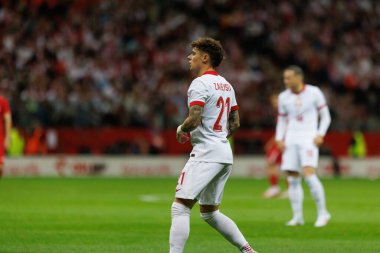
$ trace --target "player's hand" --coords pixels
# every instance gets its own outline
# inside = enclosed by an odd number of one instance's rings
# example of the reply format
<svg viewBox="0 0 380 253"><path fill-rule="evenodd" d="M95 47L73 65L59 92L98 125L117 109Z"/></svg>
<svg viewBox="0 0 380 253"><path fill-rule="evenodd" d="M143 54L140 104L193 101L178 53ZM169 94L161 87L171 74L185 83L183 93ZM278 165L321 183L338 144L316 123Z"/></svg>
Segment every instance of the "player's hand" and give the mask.
<svg viewBox="0 0 380 253"><path fill-rule="evenodd" d="M277 148L282 152L285 150L285 145L284 141L276 141Z"/></svg>
<svg viewBox="0 0 380 253"><path fill-rule="evenodd" d="M186 142L190 139L187 133L182 131L182 125L181 125L177 127L177 134L176 132L177 141L182 144Z"/></svg>
<svg viewBox="0 0 380 253"><path fill-rule="evenodd" d="M314 138L314 142L317 147L321 146L323 144L324 140L324 136L318 135Z"/></svg>

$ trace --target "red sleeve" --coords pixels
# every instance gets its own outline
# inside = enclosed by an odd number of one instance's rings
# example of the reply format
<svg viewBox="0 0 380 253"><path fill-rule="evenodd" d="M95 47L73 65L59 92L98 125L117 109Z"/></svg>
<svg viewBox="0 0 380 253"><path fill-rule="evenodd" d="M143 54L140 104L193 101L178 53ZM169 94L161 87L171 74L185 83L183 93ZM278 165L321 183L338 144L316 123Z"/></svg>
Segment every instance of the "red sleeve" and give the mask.
<svg viewBox="0 0 380 253"><path fill-rule="evenodd" d="M205 103L201 101L194 101L190 102L190 107L196 105L203 107L204 107Z"/></svg>
<svg viewBox="0 0 380 253"><path fill-rule="evenodd" d="M10 111L10 107L8 102L6 98L4 97L0 97L1 111L1 112L4 116L5 113L9 113Z"/></svg>
<svg viewBox="0 0 380 253"><path fill-rule="evenodd" d="M231 111L235 111L239 109L238 105L233 106L231 107Z"/></svg>

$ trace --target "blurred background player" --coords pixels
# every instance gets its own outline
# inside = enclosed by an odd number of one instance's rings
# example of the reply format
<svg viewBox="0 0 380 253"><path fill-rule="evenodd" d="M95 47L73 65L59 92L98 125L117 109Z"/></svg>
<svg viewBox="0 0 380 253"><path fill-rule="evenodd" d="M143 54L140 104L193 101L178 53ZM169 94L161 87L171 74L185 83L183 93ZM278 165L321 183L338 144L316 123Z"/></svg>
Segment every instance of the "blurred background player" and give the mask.
<svg viewBox="0 0 380 253"><path fill-rule="evenodd" d="M316 175L316 169L318 165L319 152L318 148L323 142L326 133L331 121L330 114L323 94L319 88L315 86L304 84L304 77L302 69L297 66L289 66L284 70L283 77L285 85L287 89L280 94L279 99L279 113L276 131L276 141L279 149L283 151L281 169L287 172L289 185L289 197L293 214L293 218L286 224L289 226L304 225L302 205L304 197L300 174L303 174L308 185L317 207L318 216L314 226L319 227L326 226L331 216L326 208L324 188ZM320 120L318 125L318 116Z"/></svg>
<svg viewBox="0 0 380 253"><path fill-rule="evenodd" d="M191 43L192 51L188 57L191 71L198 75L192 82L188 90L189 115L177 129L177 140L181 143L187 142L189 132L193 147L189 159L181 173L176 189L175 200L172 205L172 222L170 230L170 253L182 253L190 231L190 212L195 203L199 201L201 216L205 221L222 235L242 252L255 253L235 223L219 211L219 205L221 201L225 184L231 172L233 160L231 147L227 138L233 134L240 125L238 108L233 87L221 76L215 70L224 59L224 51L220 42L210 38L201 38Z"/></svg>
<svg viewBox="0 0 380 253"><path fill-rule="evenodd" d="M275 137L272 137L266 144L264 148L266 156L268 178L270 186L268 188L263 194L263 198L271 198L275 197L280 196L284 198L288 196L287 189L281 194L281 189L279 183L279 173L278 169L281 164L281 150L277 146L275 141ZM270 96L270 102L277 115L278 107L278 93L275 93ZM287 188L287 182L286 185Z"/></svg>
<svg viewBox="0 0 380 253"><path fill-rule="evenodd" d="M2 177L3 173L4 162L5 152L8 148L10 144L10 137L12 125L11 111L10 108L9 103L6 97L2 95L0 95L0 178Z"/></svg>

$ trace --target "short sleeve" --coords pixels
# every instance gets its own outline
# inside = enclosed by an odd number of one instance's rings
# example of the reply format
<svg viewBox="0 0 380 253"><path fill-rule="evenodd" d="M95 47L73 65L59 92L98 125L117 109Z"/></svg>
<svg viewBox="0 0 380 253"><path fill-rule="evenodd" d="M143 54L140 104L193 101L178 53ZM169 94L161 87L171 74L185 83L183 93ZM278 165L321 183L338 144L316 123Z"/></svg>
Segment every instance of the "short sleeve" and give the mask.
<svg viewBox="0 0 380 253"><path fill-rule="evenodd" d="M278 98L278 116L286 117L287 115L287 114L284 104L283 100L283 96L280 95Z"/></svg>
<svg viewBox="0 0 380 253"><path fill-rule="evenodd" d="M204 106L208 97L208 90L205 85L201 81L197 80L194 80L191 84L188 91L188 103L189 107L190 107L194 105Z"/></svg>
<svg viewBox="0 0 380 253"><path fill-rule="evenodd" d="M8 102L6 98L4 97L0 97L0 100L1 112L3 115L10 112L10 107Z"/></svg>
<svg viewBox="0 0 380 253"><path fill-rule="evenodd" d="M236 99L236 96L234 91L233 90L233 95L231 101L231 111L235 111L239 109Z"/></svg>

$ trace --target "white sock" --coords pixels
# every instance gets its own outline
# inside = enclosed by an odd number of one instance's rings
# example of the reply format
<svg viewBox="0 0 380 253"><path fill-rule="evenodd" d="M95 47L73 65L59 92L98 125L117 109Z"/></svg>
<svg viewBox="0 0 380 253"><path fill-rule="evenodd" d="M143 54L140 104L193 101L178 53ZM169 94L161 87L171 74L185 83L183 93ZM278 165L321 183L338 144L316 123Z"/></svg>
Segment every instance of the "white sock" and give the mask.
<svg viewBox="0 0 380 253"><path fill-rule="evenodd" d="M304 178L306 181L310 189L310 191L315 201L317 207L318 215L323 215L327 213L326 206L325 198L325 194L323 186L317 176L315 174Z"/></svg>
<svg viewBox="0 0 380 253"><path fill-rule="evenodd" d="M182 253L190 232L190 215L191 209L179 203L175 202L172 205L172 222L170 230L170 236L169 240L170 246L170 253Z"/></svg>
<svg viewBox="0 0 380 253"><path fill-rule="evenodd" d="M233 221L228 217L221 213L220 213L218 209L217 211L206 213L201 213L201 217L211 226L215 229L221 234L231 243L237 247L243 252L244 248L245 247L249 246L248 242L246 240L235 223L234 221Z"/></svg>
<svg viewBox="0 0 380 253"><path fill-rule="evenodd" d="M289 184L288 193L293 213L293 217L296 217L303 218L303 200L304 196L303 189L301 183L301 177L289 176L288 177L288 182Z"/></svg>

